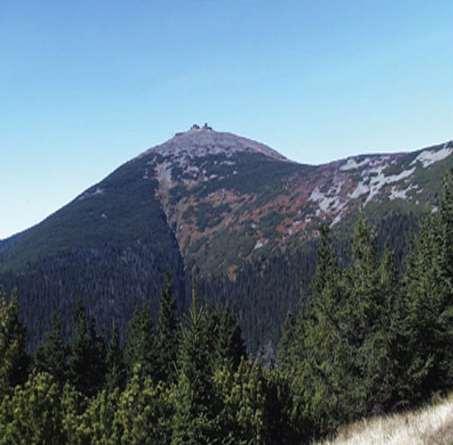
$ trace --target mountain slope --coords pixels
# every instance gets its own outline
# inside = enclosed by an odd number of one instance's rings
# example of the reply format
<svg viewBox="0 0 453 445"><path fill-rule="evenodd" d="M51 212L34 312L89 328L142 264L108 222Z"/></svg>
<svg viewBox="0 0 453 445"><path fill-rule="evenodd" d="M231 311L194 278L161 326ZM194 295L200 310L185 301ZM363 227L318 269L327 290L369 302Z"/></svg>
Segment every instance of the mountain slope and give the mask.
<svg viewBox="0 0 453 445"><path fill-rule="evenodd" d="M253 150L254 142L209 130L192 130L157 148L158 156L152 150L147 152L151 156L150 165L159 184L158 192L166 215L174 230L184 257L189 266L195 265L204 271L215 274L229 270L231 277L244 260L288 248L314 236L321 221L327 220L333 225L340 225L354 215L361 206L367 207L370 215L390 211L417 211L430 210L435 201L443 173L452 165L453 143L444 144L416 152L391 155L376 155L360 156L319 166L301 165L276 156L273 151ZM199 143L209 148L207 151L199 150ZM175 145L180 148L173 151Z"/></svg>
<svg viewBox="0 0 453 445"><path fill-rule="evenodd" d="M135 305L148 301L155 307L165 271L171 271L176 281L176 290L181 306L185 301L185 288L194 272L208 299L233 301L241 315L243 324L257 347L268 336L275 338L279 322L300 293L300 282L293 286L279 282L275 271L292 271L286 279L294 281L297 267L304 265L300 273L309 276L313 268L313 241L321 221L329 222L341 238L347 239L352 220L362 207L371 219L381 225L384 239L399 238L400 232L411 229L411 221L423 212L435 209L442 176L453 164L453 142L409 153L358 156L318 166L303 165L290 161L271 148L243 137L194 126L190 131L176 134L172 139L147 151L125 164L38 225L3 242L0 246L0 284L7 288L18 287L30 329L39 337L53 307L68 315L74 299L83 299L106 329L115 318L121 327L128 319ZM261 304L261 316L265 311L269 318L252 315Z"/></svg>
<svg viewBox="0 0 453 445"><path fill-rule="evenodd" d="M39 224L13 238L14 249L8 251L4 258L5 263L11 268L20 268L27 262L33 263L41 259L58 254L83 250L92 250L101 249L107 242L126 248L142 242L153 241L153 249L157 255L164 255L174 243L173 235L167 224L159 202L155 197L156 181L144 181L139 172L144 168L145 161L137 159L122 166L98 184L87 190L70 203Z"/></svg>

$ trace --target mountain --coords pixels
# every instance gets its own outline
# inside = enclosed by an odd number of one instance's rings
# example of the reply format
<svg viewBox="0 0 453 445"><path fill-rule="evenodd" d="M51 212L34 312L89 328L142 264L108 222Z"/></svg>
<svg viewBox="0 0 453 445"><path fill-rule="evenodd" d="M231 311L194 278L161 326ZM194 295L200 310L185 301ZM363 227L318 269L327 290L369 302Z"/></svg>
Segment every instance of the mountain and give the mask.
<svg viewBox="0 0 453 445"><path fill-rule="evenodd" d="M381 241L397 244L403 254L406 235L414 229L418 215L435 210L442 177L453 164L453 141L412 152L389 154L360 155L318 166L300 164L289 160L268 146L243 137L195 125L189 131L178 133L168 141L150 149L120 167L102 181L91 187L41 223L0 243L0 283L6 288L18 287L28 326L37 339L41 334L53 309L57 309L68 317L75 298L84 301L106 330L115 318L121 327L129 318L135 306L149 301L155 309L165 271L171 271L175 281L175 289L180 305L184 306L193 278L207 300L229 302L237 309L252 349L277 336L280 323L306 286L313 269L313 248L320 222L327 221L338 235L340 249L347 251L351 223L361 208L377 225Z"/></svg>

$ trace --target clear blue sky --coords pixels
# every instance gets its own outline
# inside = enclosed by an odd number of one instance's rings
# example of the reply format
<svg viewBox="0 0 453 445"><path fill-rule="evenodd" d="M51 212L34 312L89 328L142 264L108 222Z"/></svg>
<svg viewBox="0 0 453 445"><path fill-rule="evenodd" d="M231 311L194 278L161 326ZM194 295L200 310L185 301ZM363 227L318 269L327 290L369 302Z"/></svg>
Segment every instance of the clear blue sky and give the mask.
<svg viewBox="0 0 453 445"><path fill-rule="evenodd" d="M264 142L295 160L314 164L365 152L411 149L453 138L453 0L346 1L184 0L165 1L143 0L0 0L0 239L38 222L131 157L197 122L207 121L217 129L235 132Z"/></svg>

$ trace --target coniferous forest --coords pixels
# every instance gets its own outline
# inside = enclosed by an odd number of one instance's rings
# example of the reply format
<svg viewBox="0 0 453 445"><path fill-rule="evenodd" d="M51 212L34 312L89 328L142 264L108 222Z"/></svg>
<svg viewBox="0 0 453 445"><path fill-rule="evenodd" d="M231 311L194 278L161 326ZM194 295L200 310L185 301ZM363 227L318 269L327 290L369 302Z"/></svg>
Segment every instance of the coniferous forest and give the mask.
<svg viewBox="0 0 453 445"><path fill-rule="evenodd" d="M265 364L247 351L235 314L228 307L206 305L195 281L190 309L181 314L176 307L171 276L167 279L161 295L158 317L153 317L149 306L137 307L124 336L113 323L108 332L98 327L81 302L74 307L71 336L64 335L65 327L58 313L54 314L46 336L36 348L28 349L27 334L20 318L17 294L2 295L0 304L0 444L302 444L334 433L341 425L369 415L401 411L417 406L453 388L453 172L445 178L441 202L437 211L426 216L402 267L397 267L391 244L382 253L377 249L374 229L361 214L355 227L350 260L346 265L338 259L328 226L321 227L317 253L316 272L311 284L310 298L296 313L288 314L281 337L276 361Z"/></svg>

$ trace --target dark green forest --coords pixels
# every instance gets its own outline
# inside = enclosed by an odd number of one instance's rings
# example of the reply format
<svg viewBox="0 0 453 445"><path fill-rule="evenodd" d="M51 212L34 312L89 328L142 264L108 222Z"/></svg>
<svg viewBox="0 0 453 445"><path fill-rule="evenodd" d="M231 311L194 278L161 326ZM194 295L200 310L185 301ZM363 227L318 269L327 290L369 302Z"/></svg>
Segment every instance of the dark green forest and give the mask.
<svg viewBox="0 0 453 445"><path fill-rule="evenodd" d="M0 300L0 444L302 444L334 433L341 425L369 415L410 409L451 390L453 383L453 173L445 178L439 210L426 216L401 266L394 244L379 245L376 227L361 214L356 223L348 261L343 261L328 227L322 225L316 249L316 269L309 285L309 295L295 295L294 299L303 299L297 310L287 315L275 360L265 361L247 352L237 314L224 304L225 296L206 304L204 284L193 282L191 303L184 311L176 306L175 285L169 275L161 292L157 318L148 304L137 305L124 336L113 321L108 329L98 327L81 300L72 310L70 328L56 309L46 335L35 348L30 349L19 306L20 296L8 291ZM303 263L300 272L277 282L290 281L286 285L306 280Z"/></svg>

